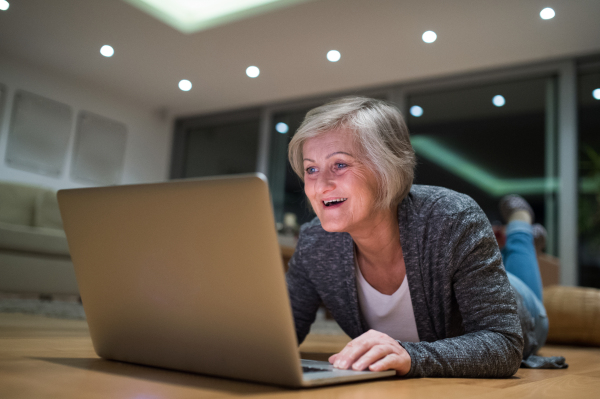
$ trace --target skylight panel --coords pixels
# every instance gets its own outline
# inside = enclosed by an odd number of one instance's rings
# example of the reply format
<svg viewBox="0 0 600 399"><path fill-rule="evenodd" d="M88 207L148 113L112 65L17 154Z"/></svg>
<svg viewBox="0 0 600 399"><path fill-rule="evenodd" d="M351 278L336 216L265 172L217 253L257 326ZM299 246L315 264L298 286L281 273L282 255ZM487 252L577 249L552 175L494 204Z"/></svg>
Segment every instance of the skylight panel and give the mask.
<svg viewBox="0 0 600 399"><path fill-rule="evenodd" d="M193 33L205 29L237 20L264 13L280 8L303 2L311 1L313 0L123 0L144 11L172 27L186 34Z"/></svg>

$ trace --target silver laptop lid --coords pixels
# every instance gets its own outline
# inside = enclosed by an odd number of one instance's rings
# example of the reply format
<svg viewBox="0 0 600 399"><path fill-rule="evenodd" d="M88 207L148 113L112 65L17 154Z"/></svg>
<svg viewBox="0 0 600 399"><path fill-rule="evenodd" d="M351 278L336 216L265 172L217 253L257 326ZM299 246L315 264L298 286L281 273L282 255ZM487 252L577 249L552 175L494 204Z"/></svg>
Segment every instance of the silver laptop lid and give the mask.
<svg viewBox="0 0 600 399"><path fill-rule="evenodd" d="M60 208L94 347L98 355L105 358L201 373L298 387L302 382L297 344L267 185L260 174L233 177L141 185L65 190L58 192Z"/></svg>

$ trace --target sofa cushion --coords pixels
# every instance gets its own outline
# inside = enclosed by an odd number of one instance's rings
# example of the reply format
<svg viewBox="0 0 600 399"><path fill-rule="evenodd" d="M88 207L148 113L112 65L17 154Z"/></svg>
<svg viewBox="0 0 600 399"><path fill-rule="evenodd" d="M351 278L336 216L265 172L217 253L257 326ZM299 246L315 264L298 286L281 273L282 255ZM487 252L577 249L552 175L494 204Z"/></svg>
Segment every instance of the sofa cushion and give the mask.
<svg viewBox="0 0 600 399"><path fill-rule="evenodd" d="M44 190L39 192L37 196L36 196L34 212L34 220L33 225L37 227L44 227L56 229L63 229L62 220L58 204L56 192L50 190Z"/></svg>
<svg viewBox="0 0 600 399"><path fill-rule="evenodd" d="M569 344L600 346L600 289L579 287L553 286L544 289L543 296L549 324L548 343Z"/></svg>
<svg viewBox="0 0 600 399"><path fill-rule="evenodd" d="M0 250L21 251L40 254L69 256L68 246L65 234L63 230L57 229L38 227L31 227L5 223L0 223Z"/></svg>
<svg viewBox="0 0 600 399"><path fill-rule="evenodd" d="M46 189L41 189L37 187L5 182L0 182L0 222L11 223L20 225L33 226L34 211L34 207L37 194Z"/></svg>

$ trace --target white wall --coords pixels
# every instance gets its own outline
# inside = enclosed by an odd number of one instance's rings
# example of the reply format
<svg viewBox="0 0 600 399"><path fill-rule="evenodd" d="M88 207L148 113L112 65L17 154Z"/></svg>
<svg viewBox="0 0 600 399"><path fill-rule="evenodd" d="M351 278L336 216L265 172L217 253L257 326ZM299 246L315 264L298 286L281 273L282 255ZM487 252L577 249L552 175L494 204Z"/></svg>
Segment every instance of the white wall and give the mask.
<svg viewBox="0 0 600 399"><path fill-rule="evenodd" d="M165 181L168 177L173 125L169 118L161 117L149 107L107 92L89 83L81 82L76 78L0 53L0 83L8 89L5 104L0 110L0 181L9 181L39 185L55 189L81 187L90 185L70 178L70 165L73 152L75 120L78 110L86 110L125 124L127 128L127 140L123 173L121 183L126 184ZM60 177L50 177L9 167L5 162L12 104L14 93L20 89L64 103L73 108L73 122L65 166Z"/></svg>

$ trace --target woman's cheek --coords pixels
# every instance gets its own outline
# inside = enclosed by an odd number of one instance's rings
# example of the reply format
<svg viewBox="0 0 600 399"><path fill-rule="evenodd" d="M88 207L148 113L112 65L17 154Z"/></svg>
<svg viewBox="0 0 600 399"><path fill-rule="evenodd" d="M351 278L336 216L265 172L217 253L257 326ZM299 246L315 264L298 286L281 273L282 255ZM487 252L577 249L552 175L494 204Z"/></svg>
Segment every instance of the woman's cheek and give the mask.
<svg viewBox="0 0 600 399"><path fill-rule="evenodd" d="M315 213L318 209L318 202L315 197L316 190L314 186L316 183L313 178L311 182L311 179L305 179L305 189L304 189L306 197L308 198Z"/></svg>
<svg viewBox="0 0 600 399"><path fill-rule="evenodd" d="M310 175L305 175L304 184L304 190L307 197L311 198L311 197L314 192L314 179L311 178Z"/></svg>

